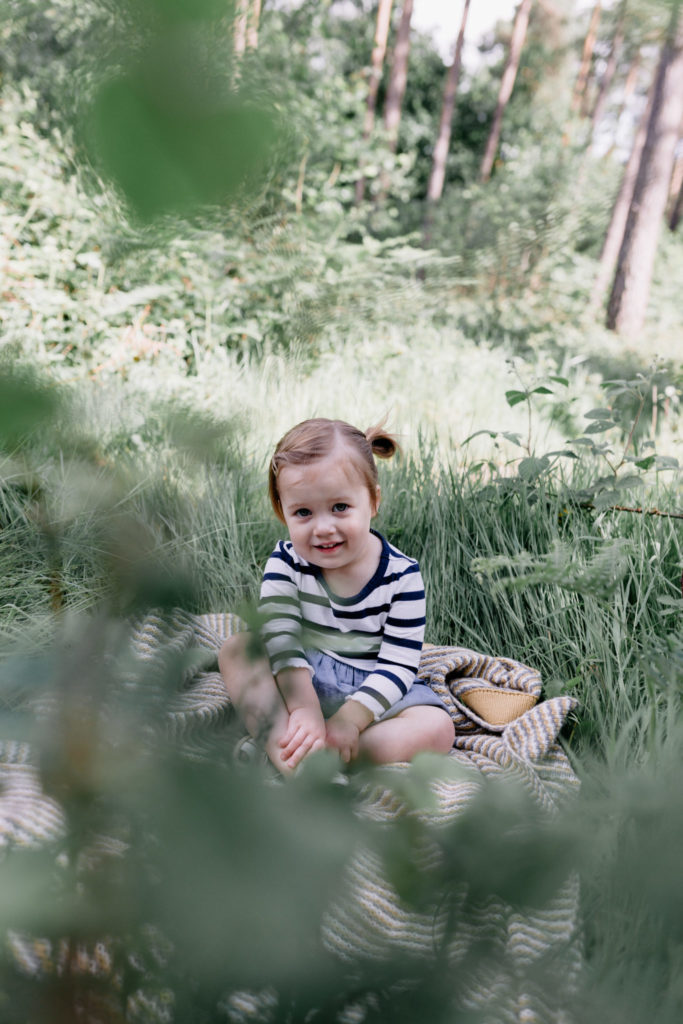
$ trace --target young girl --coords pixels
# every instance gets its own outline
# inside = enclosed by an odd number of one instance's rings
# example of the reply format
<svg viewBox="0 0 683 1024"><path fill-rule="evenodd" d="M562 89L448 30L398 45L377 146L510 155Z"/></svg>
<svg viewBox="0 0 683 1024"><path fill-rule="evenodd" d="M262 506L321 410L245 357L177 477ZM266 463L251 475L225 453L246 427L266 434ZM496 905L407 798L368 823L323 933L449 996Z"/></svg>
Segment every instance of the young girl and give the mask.
<svg viewBox="0 0 683 1024"><path fill-rule="evenodd" d="M269 466L269 493L275 513L288 528L290 540L279 542L265 567L259 609L265 623L261 633L269 659L251 660L247 654L248 635L240 633L226 641L218 660L228 693L251 735L263 741L270 761L284 774L291 773L309 753L326 747L336 749L345 763L361 756L378 763L410 760L419 751L447 752L453 745L454 727L446 707L427 685L415 680L424 634L426 600L418 563L391 546L370 524L381 503L374 455L389 459L398 449L394 438L377 426L364 433L342 421L311 419L298 424L281 439Z"/></svg>

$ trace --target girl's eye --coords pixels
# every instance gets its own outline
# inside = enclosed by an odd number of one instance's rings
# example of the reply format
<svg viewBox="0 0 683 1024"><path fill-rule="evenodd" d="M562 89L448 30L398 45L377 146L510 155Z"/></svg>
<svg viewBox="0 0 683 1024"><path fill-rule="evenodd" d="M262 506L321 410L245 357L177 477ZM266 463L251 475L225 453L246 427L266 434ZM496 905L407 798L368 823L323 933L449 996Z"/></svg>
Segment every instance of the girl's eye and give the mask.
<svg viewBox="0 0 683 1024"><path fill-rule="evenodd" d="M310 516L310 511L306 508L301 508L294 511L294 516L298 518L304 518Z"/></svg>
<svg viewBox="0 0 683 1024"><path fill-rule="evenodd" d="M345 512L349 507L348 503L341 502L337 502L333 507L333 511L338 512Z"/></svg>

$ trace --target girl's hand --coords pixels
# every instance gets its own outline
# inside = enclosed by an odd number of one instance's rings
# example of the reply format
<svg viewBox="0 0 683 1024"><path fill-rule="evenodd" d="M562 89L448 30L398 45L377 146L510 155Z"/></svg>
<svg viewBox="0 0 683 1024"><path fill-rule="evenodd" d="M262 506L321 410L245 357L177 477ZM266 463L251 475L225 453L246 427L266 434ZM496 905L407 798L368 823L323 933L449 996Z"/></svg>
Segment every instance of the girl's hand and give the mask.
<svg viewBox="0 0 683 1024"><path fill-rule="evenodd" d="M359 745L360 729L354 722L345 717L338 711L327 722L326 740L327 746L337 750L343 762L348 763L357 757Z"/></svg>
<svg viewBox="0 0 683 1024"><path fill-rule="evenodd" d="M325 748L325 722L320 708L300 707L295 709L290 713L286 732L280 741L281 753L281 758L288 768L293 769L311 752Z"/></svg>
<svg viewBox="0 0 683 1024"><path fill-rule="evenodd" d="M349 699L342 706L327 722L327 746L337 749L343 761L347 763L358 756L360 733L372 723L373 715L363 704L353 699Z"/></svg>

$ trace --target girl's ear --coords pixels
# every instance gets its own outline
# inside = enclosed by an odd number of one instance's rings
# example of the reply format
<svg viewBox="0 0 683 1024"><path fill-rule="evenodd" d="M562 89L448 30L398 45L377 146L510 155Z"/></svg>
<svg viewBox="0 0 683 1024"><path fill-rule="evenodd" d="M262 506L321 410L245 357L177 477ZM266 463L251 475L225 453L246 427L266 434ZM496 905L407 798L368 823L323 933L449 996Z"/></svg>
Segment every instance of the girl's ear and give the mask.
<svg viewBox="0 0 683 1024"><path fill-rule="evenodd" d="M381 500L381 490L380 485L377 485L375 495L372 511L373 516L377 515L380 506Z"/></svg>

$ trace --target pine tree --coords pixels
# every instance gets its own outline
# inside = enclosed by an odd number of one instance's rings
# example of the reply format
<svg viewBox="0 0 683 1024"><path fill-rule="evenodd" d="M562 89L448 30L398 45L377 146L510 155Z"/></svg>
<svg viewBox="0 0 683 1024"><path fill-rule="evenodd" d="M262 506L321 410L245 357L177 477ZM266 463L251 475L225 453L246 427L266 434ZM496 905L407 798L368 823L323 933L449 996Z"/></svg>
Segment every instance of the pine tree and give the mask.
<svg viewBox="0 0 683 1024"><path fill-rule="evenodd" d="M582 51L582 59L573 92L571 107L574 112L578 112L584 104L584 98L586 94L593 52L597 36L597 31L601 13L601 1L597 0L592 12Z"/></svg>
<svg viewBox="0 0 683 1024"><path fill-rule="evenodd" d="M507 61L501 81L498 98L492 125L480 171L480 180L486 182L490 177L499 143L504 112L513 90L523 46L525 41L531 8L532 0L521 0L515 15Z"/></svg>
<svg viewBox="0 0 683 1024"><path fill-rule="evenodd" d="M408 64L410 51L410 34L414 0L404 0L401 16L398 28L384 110L384 121L390 148L395 151L397 145L402 105L407 79Z"/></svg>
<svg viewBox="0 0 683 1024"><path fill-rule="evenodd" d="M650 116L619 255L607 313L607 327L629 337L635 337L645 322L652 275L660 231L666 207L680 123L683 116L683 23L680 0L673 7L666 39L662 49L654 84Z"/></svg>
<svg viewBox="0 0 683 1024"><path fill-rule="evenodd" d="M431 202L436 202L441 197L445 178L446 164L450 141L452 120L459 78L461 73L463 43L470 4L470 0L465 0L458 36L455 45L453 61L448 69L445 81L442 106L437 141L434 148L433 161L427 191L427 199Z"/></svg>
<svg viewBox="0 0 683 1024"><path fill-rule="evenodd" d="M371 136L374 125L377 97L381 79L390 25L393 0L380 0L378 7L374 43L371 58L371 66L362 138L366 142ZM357 206L363 202L365 187L365 178L363 174L361 164L361 173L355 184L355 199Z"/></svg>

